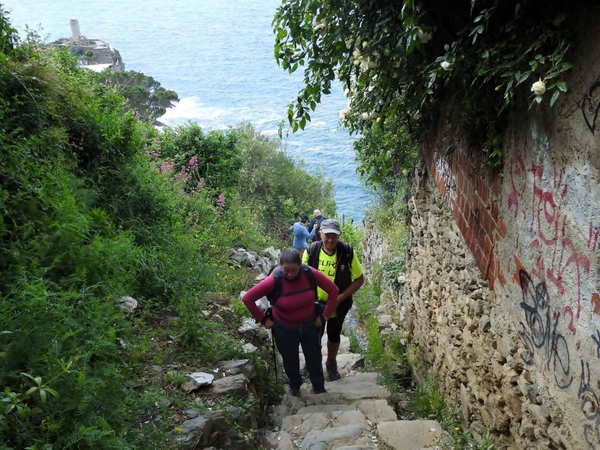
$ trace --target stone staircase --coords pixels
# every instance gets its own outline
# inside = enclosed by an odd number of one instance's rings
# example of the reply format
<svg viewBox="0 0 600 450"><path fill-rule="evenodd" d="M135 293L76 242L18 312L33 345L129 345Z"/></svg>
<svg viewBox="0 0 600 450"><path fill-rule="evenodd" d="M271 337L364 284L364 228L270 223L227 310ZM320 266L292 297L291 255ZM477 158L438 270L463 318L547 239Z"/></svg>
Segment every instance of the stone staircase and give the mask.
<svg viewBox="0 0 600 450"><path fill-rule="evenodd" d="M356 368L360 366L363 360L361 355L349 352L349 340L343 337L338 358L338 369L343 379L333 382L325 381L326 394L313 394L309 381L301 387L300 397L294 397L288 394L284 395L281 404L276 407L273 414L274 427L263 436L263 448L270 450L324 450L328 449L351 450L389 449L398 450L420 450L429 448L433 449L444 435L439 422L427 420L398 420L397 415L391 406L391 392L380 384L379 375L375 373L356 372ZM326 353L326 335L323 340L323 354Z"/></svg>

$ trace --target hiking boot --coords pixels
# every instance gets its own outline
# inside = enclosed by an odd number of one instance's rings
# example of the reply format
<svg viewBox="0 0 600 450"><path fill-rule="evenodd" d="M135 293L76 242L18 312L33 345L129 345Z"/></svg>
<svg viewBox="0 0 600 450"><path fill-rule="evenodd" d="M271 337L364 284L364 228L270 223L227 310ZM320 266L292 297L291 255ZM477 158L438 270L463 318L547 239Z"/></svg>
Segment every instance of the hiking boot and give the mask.
<svg viewBox="0 0 600 450"><path fill-rule="evenodd" d="M340 380L341 376L338 371L337 366L337 362L333 361L335 362L326 361L326 370L330 381L335 381Z"/></svg>
<svg viewBox="0 0 600 450"><path fill-rule="evenodd" d="M319 388L316 388L313 390L314 394L318 394L327 393L326 389L323 387Z"/></svg>
<svg viewBox="0 0 600 450"><path fill-rule="evenodd" d="M296 397L300 397L300 386L294 387L290 386L290 392L289 390L290 395Z"/></svg>

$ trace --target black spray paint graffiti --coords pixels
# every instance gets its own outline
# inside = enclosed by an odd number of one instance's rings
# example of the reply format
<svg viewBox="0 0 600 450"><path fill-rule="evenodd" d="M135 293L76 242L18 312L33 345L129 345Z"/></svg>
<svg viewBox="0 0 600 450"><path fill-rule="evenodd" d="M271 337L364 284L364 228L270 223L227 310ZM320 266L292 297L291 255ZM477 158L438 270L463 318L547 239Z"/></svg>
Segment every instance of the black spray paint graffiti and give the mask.
<svg viewBox="0 0 600 450"><path fill-rule="evenodd" d="M569 387L573 380L573 376L570 372L570 354L566 339L561 333L557 332L560 316L560 312L551 313L547 288L545 282L541 282L535 286L525 270L520 270L519 277L523 300L520 305L524 311L525 323L520 322L523 329L518 333L529 351L528 360L532 361L535 353L535 349L539 349L548 369L553 372L557 386L563 390Z"/></svg>
<svg viewBox="0 0 600 450"><path fill-rule="evenodd" d="M600 392L600 381L596 381L596 387L594 388L590 380L590 374L589 363L581 360L581 369L580 384L578 393L578 397L581 401L581 409L587 420L593 422L593 424L586 424L583 426L585 439L591 449L597 449L596 444L600 444L600 416L598 395L597 392Z"/></svg>
<svg viewBox="0 0 600 450"><path fill-rule="evenodd" d="M597 335L591 335L591 337L594 341L596 343L596 347L597 357L600 358L600 330L596 330Z"/></svg>
<svg viewBox="0 0 600 450"><path fill-rule="evenodd" d="M600 82L595 82L590 88L587 96L583 100L581 106L585 122L592 134L595 134L596 124L600 110L600 102L598 99L600 96Z"/></svg>

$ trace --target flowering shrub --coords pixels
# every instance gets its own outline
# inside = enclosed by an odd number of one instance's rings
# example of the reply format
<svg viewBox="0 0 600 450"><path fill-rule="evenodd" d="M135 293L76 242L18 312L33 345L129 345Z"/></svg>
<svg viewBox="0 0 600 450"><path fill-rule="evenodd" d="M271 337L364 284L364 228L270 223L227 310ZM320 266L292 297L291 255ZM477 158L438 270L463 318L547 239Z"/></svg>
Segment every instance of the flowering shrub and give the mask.
<svg viewBox="0 0 600 450"><path fill-rule="evenodd" d="M512 2L473 0L469 1L405 0L394 2L346 0L286 0L278 10L273 22L276 35L275 55L282 68L290 72L304 67L304 86L288 110L288 119L292 130L303 129L324 93L328 95L336 78L343 83L348 100L348 108L341 113L341 123L352 132L364 131L377 122L386 121L391 116L399 127L408 126L414 138L421 139L430 131L447 103L458 105L448 114L450 125L462 125L489 154L492 159L501 155L500 148L485 148L503 131L506 108L520 98L534 104L553 106L568 88L562 76L572 67L567 58L571 35L577 24L577 15L591 0L565 4L557 0L529 0ZM546 88L530 92L522 88L540 80Z"/></svg>

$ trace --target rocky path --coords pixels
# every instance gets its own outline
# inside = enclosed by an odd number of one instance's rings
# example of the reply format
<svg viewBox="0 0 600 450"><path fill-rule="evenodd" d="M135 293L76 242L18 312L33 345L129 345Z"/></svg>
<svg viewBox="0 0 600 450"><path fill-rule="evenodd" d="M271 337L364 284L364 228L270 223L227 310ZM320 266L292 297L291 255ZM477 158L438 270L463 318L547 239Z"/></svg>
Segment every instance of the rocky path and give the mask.
<svg viewBox="0 0 600 450"><path fill-rule="evenodd" d="M332 382L326 381L326 394L312 394L309 381L303 385L299 397L294 397L288 394L284 395L282 403L275 408L273 419L276 428L264 435L264 448L271 450L296 450L300 449L321 450L331 449L350 450L389 449L398 450L419 450L434 447L443 435L439 422L427 420L397 420L397 416L391 405L391 392L379 383L379 375L375 373L358 372L357 368L362 365L363 359L361 355L349 352L349 340L343 337L338 360L338 370L342 376L341 380ZM324 344L323 355L327 351Z"/></svg>

